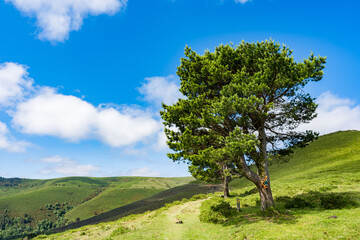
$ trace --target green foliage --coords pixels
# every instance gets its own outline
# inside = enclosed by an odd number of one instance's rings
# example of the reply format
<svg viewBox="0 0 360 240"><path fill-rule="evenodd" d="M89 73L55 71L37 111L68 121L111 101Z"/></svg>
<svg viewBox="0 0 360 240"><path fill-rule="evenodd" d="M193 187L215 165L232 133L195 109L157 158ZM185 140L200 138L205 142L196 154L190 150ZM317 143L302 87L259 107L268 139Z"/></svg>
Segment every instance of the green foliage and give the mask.
<svg viewBox="0 0 360 240"><path fill-rule="evenodd" d="M196 200L203 199L207 198L208 196L204 194L198 194L193 196L189 199L192 201Z"/></svg>
<svg viewBox="0 0 360 240"><path fill-rule="evenodd" d="M23 179L17 178L8 178L0 177L0 187L15 187L20 185L23 181Z"/></svg>
<svg viewBox="0 0 360 240"><path fill-rule="evenodd" d="M43 219L36 222L31 215L27 213L24 214L23 217L12 217L9 210L5 210L3 214L0 214L0 239L11 239L25 236L34 235L45 232L51 229L64 226L68 221L68 220L64 218L65 213L74 207L66 202L59 204L61 203L56 202L55 204L47 203L43 208L42 206L40 211L48 212L48 214L54 218L50 219Z"/></svg>
<svg viewBox="0 0 360 240"><path fill-rule="evenodd" d="M349 194L344 193L338 194L340 193L324 193L313 191L308 192L310 193L298 195L291 198L287 196L276 197L277 201L283 202L285 203L284 208L314 208L316 207L326 209L339 209L358 206L357 202L350 197Z"/></svg>
<svg viewBox="0 0 360 240"><path fill-rule="evenodd" d="M329 193L330 194L322 195L320 197L320 206L325 209L339 209L349 207L353 207L358 206L357 202L354 200L348 195L343 194Z"/></svg>
<svg viewBox="0 0 360 240"><path fill-rule="evenodd" d="M234 213L235 209L230 206L229 202L226 201L222 198L218 197L214 197L210 199L205 201L201 204L199 218L201 222L214 223L222 223L227 220L227 217L232 216L230 215Z"/></svg>
<svg viewBox="0 0 360 240"><path fill-rule="evenodd" d="M215 48L214 52L206 51L204 55L199 55L189 47L185 47L185 58L182 58L177 73L181 81L180 92L186 97L171 105L163 105L163 109L160 113L164 121L168 145L174 152L167 155L174 161L183 161L189 163L189 170L195 178L207 181L222 179L226 186L226 180L235 175L242 175L257 185L268 174L268 157L273 156L290 154L295 147L303 147L316 138L317 134L311 131L301 132L294 131L300 124L307 123L316 117L316 104L311 96L305 92L304 87L310 82L315 82L321 80L326 61L325 57L316 57L312 54L302 61L296 62L292 56L292 51L288 48L272 41L248 43L243 42L236 46L230 45L221 45ZM263 196L268 204L273 206L270 187ZM250 164L257 170L253 171L249 169ZM272 145L271 151L267 148Z"/></svg>

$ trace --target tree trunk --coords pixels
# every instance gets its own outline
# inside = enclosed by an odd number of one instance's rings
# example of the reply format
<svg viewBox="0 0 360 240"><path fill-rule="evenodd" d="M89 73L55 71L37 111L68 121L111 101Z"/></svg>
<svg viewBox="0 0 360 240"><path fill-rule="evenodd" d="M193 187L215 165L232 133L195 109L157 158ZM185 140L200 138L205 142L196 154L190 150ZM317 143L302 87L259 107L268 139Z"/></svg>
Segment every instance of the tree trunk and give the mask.
<svg viewBox="0 0 360 240"><path fill-rule="evenodd" d="M270 207L274 206L274 201L272 195L271 189L270 186L266 189L261 185L256 186L258 187L260 197L261 209L263 211L267 210Z"/></svg>
<svg viewBox="0 0 360 240"><path fill-rule="evenodd" d="M270 179L268 167L268 160L265 160L265 163L259 168L258 169L260 180L260 184L257 184L255 183L259 191L261 206L261 210L264 211L268 209L270 207L274 206L274 202L271 189ZM266 178L267 184L266 188L261 181L264 181L265 179Z"/></svg>
<svg viewBox="0 0 360 240"><path fill-rule="evenodd" d="M229 185L228 187L229 181L229 177L226 177L225 175L224 180L224 198L226 198L230 196L229 191Z"/></svg>
<svg viewBox="0 0 360 240"><path fill-rule="evenodd" d="M247 165L245 159L245 157L240 155L238 159L239 160L236 164L237 168L240 170L244 177L251 181L252 182L256 185L259 191L261 206L261 210L264 211L269 208L269 207L274 206L274 202L272 194L271 189L269 174L267 160L264 165L258 169L259 173L260 174L257 174L250 169ZM266 175L268 179L268 187L266 190L261 183L261 179L262 181Z"/></svg>
<svg viewBox="0 0 360 240"><path fill-rule="evenodd" d="M261 210L264 211L268 209L270 207L274 206L274 202L272 194L270 182L270 178L268 166L267 151L267 143L266 134L264 126L264 123L261 123L262 127L259 129L260 151L260 155L261 161L257 164L258 172L258 176L260 177L260 185L255 183L258 188L260 197L261 206ZM265 180L265 177L267 182L267 186L265 188L261 182Z"/></svg>

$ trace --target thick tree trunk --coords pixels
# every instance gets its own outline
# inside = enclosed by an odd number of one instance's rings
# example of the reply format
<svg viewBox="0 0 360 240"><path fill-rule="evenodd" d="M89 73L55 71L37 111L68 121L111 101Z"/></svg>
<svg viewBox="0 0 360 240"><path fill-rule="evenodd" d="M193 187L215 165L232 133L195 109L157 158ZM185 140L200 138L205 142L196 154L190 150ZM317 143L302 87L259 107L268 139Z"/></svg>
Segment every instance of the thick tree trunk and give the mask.
<svg viewBox="0 0 360 240"><path fill-rule="evenodd" d="M224 177L224 198L226 198L230 196L229 191L229 184L228 186L229 182L229 177Z"/></svg>
<svg viewBox="0 0 360 240"><path fill-rule="evenodd" d="M261 210L264 211L268 209L270 207L274 206L274 202L271 189L270 179L268 166L267 151L267 143L266 134L264 126L264 124L262 124L262 126L259 131L260 149L259 147L261 161L259 161L257 165L259 179L260 177L260 185L255 183L255 184L258 188L260 197L261 206ZM265 180L265 177L267 182L267 186L265 187L261 182Z"/></svg>
<svg viewBox="0 0 360 240"><path fill-rule="evenodd" d="M260 200L261 206L261 210L264 211L268 209L270 207L274 206L274 202L270 186L269 187L265 189L262 185L257 185L257 187L259 191Z"/></svg>
<svg viewBox="0 0 360 240"><path fill-rule="evenodd" d="M244 177L251 181L252 182L256 185L259 191L261 206L261 210L264 211L268 209L269 207L274 206L274 202L272 194L269 174L268 165L268 161L265 157L265 161L263 161L263 164L256 164L258 172L258 174L252 171L246 163L244 155L240 155L237 162L236 163L236 167L240 170ZM268 187L266 188L265 189L261 182L265 177L267 175Z"/></svg>

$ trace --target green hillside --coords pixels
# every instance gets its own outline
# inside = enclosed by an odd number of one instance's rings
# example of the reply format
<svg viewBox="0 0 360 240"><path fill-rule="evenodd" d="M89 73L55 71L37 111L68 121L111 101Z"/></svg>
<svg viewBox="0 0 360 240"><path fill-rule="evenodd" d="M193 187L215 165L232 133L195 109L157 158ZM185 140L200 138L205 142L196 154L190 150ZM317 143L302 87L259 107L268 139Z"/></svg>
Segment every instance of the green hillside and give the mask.
<svg viewBox="0 0 360 240"><path fill-rule="evenodd" d="M259 210L258 195L252 184L243 179L236 179L231 183L232 191L232 197L227 200L235 209L236 199L240 199L242 211L231 215L227 220L217 224L200 222L198 217L200 212L199 208L204 200L182 201L158 210L128 217L112 222L85 227L47 236L43 235L35 239L360 239L360 131L347 131L324 135L304 149L297 149L287 162L272 161L270 172L272 187L279 213L274 212L263 215ZM175 224L179 219L183 221L183 224ZM207 197L215 196L211 194Z"/></svg>
<svg viewBox="0 0 360 240"><path fill-rule="evenodd" d="M159 178L137 177L120 177L102 178L80 177L63 178L46 180L15 179L16 184L2 184L0 187L0 213L4 212L5 209L9 210L11 216L16 217L22 217L25 213L30 214L34 220L47 219L53 219L54 215L45 209L46 204L67 203L74 208L64 216L70 220L74 220L77 218L84 219L112 209L150 196L154 194L173 187L185 184L193 180L191 177L181 178Z"/></svg>
<svg viewBox="0 0 360 240"><path fill-rule="evenodd" d="M103 213L115 208L140 200L146 198L164 190L186 184L194 179L190 177L186 178L121 178L116 181L112 181L109 187L105 189L102 193L88 201L80 205L69 212L64 216L70 220L75 220L76 218L85 219L95 215Z"/></svg>

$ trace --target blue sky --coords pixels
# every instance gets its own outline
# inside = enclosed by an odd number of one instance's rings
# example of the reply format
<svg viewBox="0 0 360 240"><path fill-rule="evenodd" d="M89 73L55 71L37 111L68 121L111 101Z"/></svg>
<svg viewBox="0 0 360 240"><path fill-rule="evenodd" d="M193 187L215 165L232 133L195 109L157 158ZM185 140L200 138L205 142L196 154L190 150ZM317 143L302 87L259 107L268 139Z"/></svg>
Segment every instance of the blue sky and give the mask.
<svg viewBox="0 0 360 240"><path fill-rule="evenodd" d="M318 118L305 127L319 131L323 134L339 130L354 129L360 130L360 47L359 43L360 4L356 0L343 2L335 1L241 0L95 0L91 1L83 0L37 0L0 0L0 176L11 177L48 178L77 175L84 176L109 176L132 175L155 176L188 176L186 164L175 164L165 156L168 150L165 143L159 111L161 102L172 103L179 97L176 70L186 44L202 54L206 49L211 51L219 44L232 42L236 44L243 40L253 42L271 38L290 47L294 52L295 59L300 60L307 57L311 52L328 57L323 80L306 88L319 101Z"/></svg>

